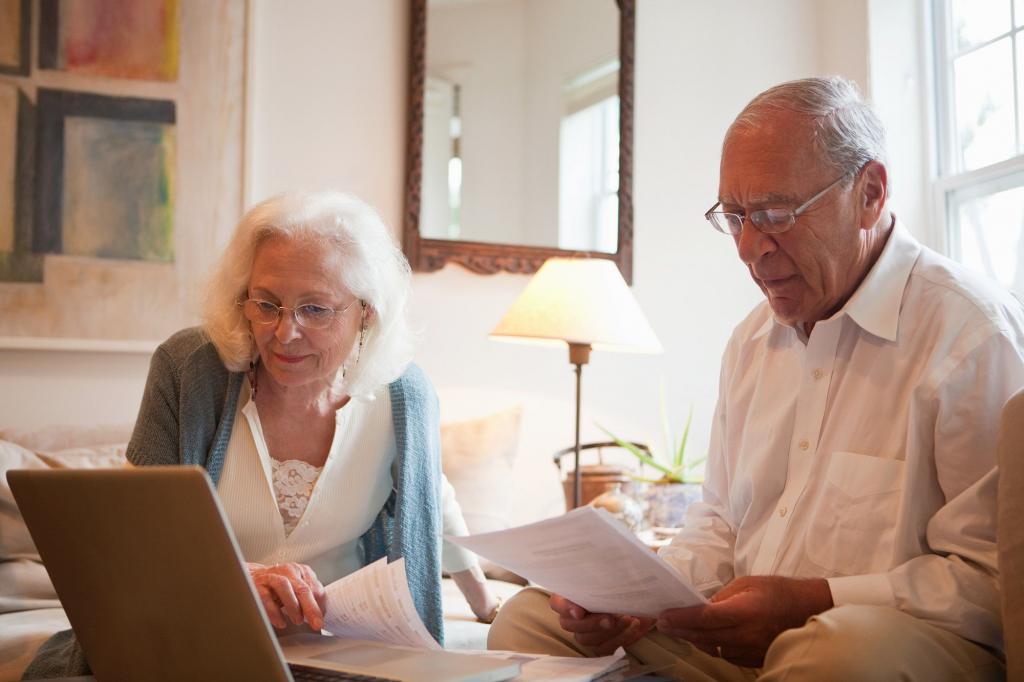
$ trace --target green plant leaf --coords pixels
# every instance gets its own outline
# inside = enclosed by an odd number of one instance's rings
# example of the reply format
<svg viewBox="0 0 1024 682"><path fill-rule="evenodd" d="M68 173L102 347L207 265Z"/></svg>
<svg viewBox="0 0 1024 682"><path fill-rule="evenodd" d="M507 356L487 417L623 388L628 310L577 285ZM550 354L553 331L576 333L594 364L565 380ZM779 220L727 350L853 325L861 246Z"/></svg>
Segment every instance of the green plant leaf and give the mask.
<svg viewBox="0 0 1024 682"><path fill-rule="evenodd" d="M674 439L669 418L665 387L664 376L659 381L659 411L661 423L664 446L664 452L667 456L674 451Z"/></svg>
<svg viewBox="0 0 1024 682"><path fill-rule="evenodd" d="M678 449L676 450L673 462L675 467L680 468L684 467L685 457L685 450L692 421L693 413L693 407L691 404Z"/></svg>
<svg viewBox="0 0 1024 682"><path fill-rule="evenodd" d="M707 459L707 455L706 454L687 464L683 478L684 482L703 483L704 479L704 475L697 475L697 473L704 465Z"/></svg>
<svg viewBox="0 0 1024 682"><path fill-rule="evenodd" d="M645 452L631 443L623 440L619 438L599 424L597 424L598 428L610 437L616 444L630 452L642 462L665 474L672 474L669 469L655 460Z"/></svg>

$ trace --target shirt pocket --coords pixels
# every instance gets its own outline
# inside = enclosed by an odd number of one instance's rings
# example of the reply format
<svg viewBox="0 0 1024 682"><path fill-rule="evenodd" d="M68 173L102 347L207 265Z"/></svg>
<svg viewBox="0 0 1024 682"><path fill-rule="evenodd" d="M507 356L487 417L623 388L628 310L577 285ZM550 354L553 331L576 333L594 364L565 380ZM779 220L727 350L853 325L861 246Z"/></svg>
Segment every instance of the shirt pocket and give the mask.
<svg viewBox="0 0 1024 682"><path fill-rule="evenodd" d="M849 452L832 452L825 480L814 507L806 541L806 553L809 561L832 575L857 575L887 570L891 567L905 468L903 461Z"/></svg>

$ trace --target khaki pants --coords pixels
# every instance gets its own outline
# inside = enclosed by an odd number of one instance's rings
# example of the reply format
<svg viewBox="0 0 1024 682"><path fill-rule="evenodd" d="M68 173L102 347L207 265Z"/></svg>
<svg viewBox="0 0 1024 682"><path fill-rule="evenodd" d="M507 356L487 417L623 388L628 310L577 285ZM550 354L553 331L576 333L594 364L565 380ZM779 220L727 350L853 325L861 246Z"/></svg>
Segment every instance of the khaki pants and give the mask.
<svg viewBox="0 0 1024 682"><path fill-rule="evenodd" d="M917 680L935 682L946 680L1005 680L1005 667L1001 660L987 650L956 635L891 608L874 606L841 606L810 619L804 627L783 632L768 650L763 669L744 668L707 654L688 643L654 631L628 648L628 653L644 665L669 666L658 674L696 682L712 681L743 682L752 680L823 681ZM549 607L547 593L527 587L506 603L489 631L488 648L565 656L594 656L589 648L576 643L571 634L561 629L557 616Z"/></svg>

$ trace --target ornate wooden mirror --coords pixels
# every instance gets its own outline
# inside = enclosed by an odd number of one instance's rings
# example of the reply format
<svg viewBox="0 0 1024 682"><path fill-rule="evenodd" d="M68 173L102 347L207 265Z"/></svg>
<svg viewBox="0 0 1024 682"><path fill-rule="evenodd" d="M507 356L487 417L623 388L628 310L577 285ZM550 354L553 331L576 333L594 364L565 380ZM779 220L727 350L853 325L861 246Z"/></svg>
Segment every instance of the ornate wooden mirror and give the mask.
<svg viewBox="0 0 1024 682"><path fill-rule="evenodd" d="M410 107L403 247L414 271L434 271L452 261L478 273L512 272L533 273L550 256L600 257L615 261L627 282L632 282L632 157L635 0L411 0Z"/></svg>

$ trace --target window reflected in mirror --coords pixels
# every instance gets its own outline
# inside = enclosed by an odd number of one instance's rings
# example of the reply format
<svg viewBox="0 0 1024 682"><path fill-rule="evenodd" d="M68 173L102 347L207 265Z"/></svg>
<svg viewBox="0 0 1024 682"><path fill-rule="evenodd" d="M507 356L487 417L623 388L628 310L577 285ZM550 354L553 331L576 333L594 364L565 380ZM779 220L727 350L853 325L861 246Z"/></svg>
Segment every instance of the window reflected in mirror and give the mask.
<svg viewBox="0 0 1024 682"><path fill-rule="evenodd" d="M615 3L590 0L428 0L425 65L422 170L419 229L421 238L549 247L578 251L617 252L619 224L619 11Z"/></svg>

